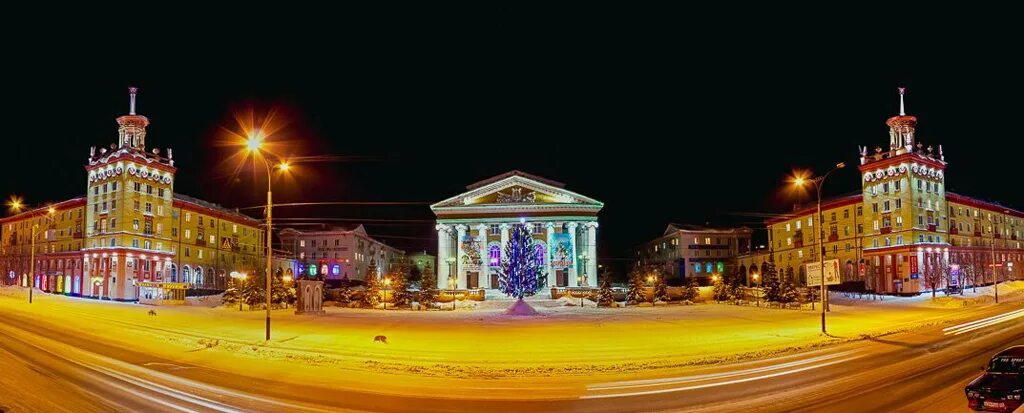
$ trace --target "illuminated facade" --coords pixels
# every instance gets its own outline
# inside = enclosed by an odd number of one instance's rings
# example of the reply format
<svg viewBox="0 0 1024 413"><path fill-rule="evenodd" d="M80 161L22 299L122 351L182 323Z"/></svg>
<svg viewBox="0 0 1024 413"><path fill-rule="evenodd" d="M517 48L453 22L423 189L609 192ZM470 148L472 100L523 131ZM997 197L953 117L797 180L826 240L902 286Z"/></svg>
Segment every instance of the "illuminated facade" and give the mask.
<svg viewBox="0 0 1024 413"><path fill-rule="evenodd" d="M878 147L870 154L866 147L860 150L860 170L862 189L859 193L826 201L822 203L823 229L816 218L816 206L810 206L767 222L771 250L741 257L739 269L749 275L761 272L769 259L773 259L781 275L797 282L805 282L804 263L818 261L816 233L824 233L823 259L840 259L843 282L863 282L866 289L883 293L914 294L930 289L926 282L927 275L937 272L956 275L966 272L977 274L978 283L992 283L992 261L1000 279L1021 278L1024 258L1024 212L997 204L945 191L945 176L947 164L941 145L937 149L918 142L915 136L916 118L905 114L901 88L900 114L887 120L890 131L890 143L888 151ZM938 287L943 288L951 277L943 276Z"/></svg>
<svg viewBox="0 0 1024 413"><path fill-rule="evenodd" d="M353 228L345 228L337 227L329 230L301 231L289 228L280 231L279 236L285 249L292 253L296 260L296 273L311 277L319 276L327 280L365 280L371 264L378 268L378 276L382 276L394 270L404 259L404 251L393 248L369 237L363 226L359 225Z"/></svg>
<svg viewBox="0 0 1024 413"><path fill-rule="evenodd" d="M438 244L437 267L438 288L449 288L449 277L453 278L457 288L497 288L498 270L511 227L515 225L529 225L546 274L548 286L597 286L597 215L604 203L564 189L563 184L518 171L512 171L468 186L468 191L432 205L431 208L437 217Z"/></svg>
<svg viewBox="0 0 1024 413"><path fill-rule="evenodd" d="M262 232L260 221L214 204L174 193L173 187L176 169L171 149L164 156L159 149L146 150L145 142L148 119L135 113L136 88L130 88L130 113L118 118L118 141L109 148L91 149L85 169L87 175L86 196L51 205L53 214L46 207L0 219L5 282L29 286L29 257L33 225L39 228L36 245L35 285L43 290L103 299L134 300L138 297L138 283L145 281L185 282L196 288L225 288L225 274L235 270L251 272L260 266Z"/></svg>
<svg viewBox="0 0 1024 413"><path fill-rule="evenodd" d="M739 255L749 253L752 231L748 228L712 228L699 226L678 224L669 224L662 236L651 241L636 249L635 254L637 259L635 264L640 267L657 268L666 281L672 284L681 285L686 278L694 278L704 285L709 285L712 275L726 275L727 271L736 267L736 260Z"/></svg>

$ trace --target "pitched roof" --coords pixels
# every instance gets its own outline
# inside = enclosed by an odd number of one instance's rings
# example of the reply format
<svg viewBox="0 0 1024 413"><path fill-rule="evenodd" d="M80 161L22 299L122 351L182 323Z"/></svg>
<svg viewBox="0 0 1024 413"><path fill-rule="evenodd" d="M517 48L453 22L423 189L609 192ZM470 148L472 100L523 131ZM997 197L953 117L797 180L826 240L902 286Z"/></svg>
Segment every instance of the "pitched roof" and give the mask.
<svg viewBox="0 0 1024 413"><path fill-rule="evenodd" d="M526 173L518 170L513 170L484 180L482 180L466 186L467 190L471 190L482 187L487 185L507 178L513 176L518 176L543 183L560 188L564 188L566 184L535 175Z"/></svg>

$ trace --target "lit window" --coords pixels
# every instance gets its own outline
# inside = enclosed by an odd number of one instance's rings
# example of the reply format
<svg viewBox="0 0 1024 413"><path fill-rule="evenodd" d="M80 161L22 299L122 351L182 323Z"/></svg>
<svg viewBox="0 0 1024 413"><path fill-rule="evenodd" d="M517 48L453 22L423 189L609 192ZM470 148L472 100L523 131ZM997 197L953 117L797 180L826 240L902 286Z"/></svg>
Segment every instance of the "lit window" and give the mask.
<svg viewBox="0 0 1024 413"><path fill-rule="evenodd" d="M306 240L301 240L299 241L300 247L304 247L306 246L305 241Z"/></svg>

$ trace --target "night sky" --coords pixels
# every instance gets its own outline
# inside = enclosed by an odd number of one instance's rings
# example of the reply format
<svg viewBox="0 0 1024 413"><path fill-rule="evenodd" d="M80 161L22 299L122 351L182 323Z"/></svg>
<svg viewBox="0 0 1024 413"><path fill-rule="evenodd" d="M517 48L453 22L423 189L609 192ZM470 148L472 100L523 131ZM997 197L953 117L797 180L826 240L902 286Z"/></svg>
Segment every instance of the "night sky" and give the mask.
<svg viewBox="0 0 1024 413"><path fill-rule="evenodd" d="M21 45L8 53L4 83L6 151L0 193L22 195L29 204L61 200L84 194L87 179L82 167L91 146L110 145L117 138L114 118L128 112L127 86L140 87L138 112L151 120L146 145L173 149L179 171L174 190L234 208L261 204L266 180L248 168L235 178L223 160L234 150L216 145L221 127L234 127L233 113L277 111L289 124L276 138L288 140L290 155L337 155L341 161L303 164L291 181L276 183L275 202L334 201L415 202L411 205L275 208L275 218L328 217L345 224L365 220L369 234L407 251L437 248L429 204L464 191L465 185L514 169L564 182L567 189L604 201L599 234L600 255L606 264L629 257L630 248L661 234L668 222L762 227L763 213L780 213L798 199L783 194L786 176L795 168L823 169L842 160L851 166L828 179L826 196L860 190L856 145L887 146L886 119L898 112L897 86L907 86L907 113L919 117L918 142L945 146L949 190L1024 209L1020 178L1022 150L1018 121L1023 84L1015 59L993 42L958 37L925 43L916 36L896 44L864 41L848 34L825 42L821 34L794 30L772 34L756 30L734 42L689 26L693 19L648 23L635 14L602 13L599 19L567 13L536 20L489 9L471 24L441 17L425 22L406 14L312 36L246 39L235 34L160 42L111 36L102 40L71 39L57 49Z"/></svg>

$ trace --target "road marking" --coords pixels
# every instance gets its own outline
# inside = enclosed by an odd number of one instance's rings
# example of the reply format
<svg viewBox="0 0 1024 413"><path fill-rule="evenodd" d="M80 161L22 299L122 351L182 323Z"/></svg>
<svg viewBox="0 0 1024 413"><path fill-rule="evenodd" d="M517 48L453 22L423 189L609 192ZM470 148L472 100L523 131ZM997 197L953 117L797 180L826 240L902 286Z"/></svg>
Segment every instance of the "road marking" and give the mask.
<svg viewBox="0 0 1024 413"><path fill-rule="evenodd" d="M943 329L945 335L958 335L1005 322L1022 317L1024 317L1024 309L1021 309L981 319L949 327Z"/></svg>
<svg viewBox="0 0 1024 413"><path fill-rule="evenodd" d="M749 369L689 376L654 379L627 381L597 384L588 386L588 389L610 389L623 388L646 387L671 384L678 384L701 381L705 381L718 378L723 378L741 376L777 370L799 366L819 361L823 361L849 355L860 350L848 350L842 352L818 356L806 359L802 359L784 363Z"/></svg>
<svg viewBox="0 0 1024 413"><path fill-rule="evenodd" d="M711 383L690 385L681 387L664 388L655 390L633 391L629 393L620 393L604 395L585 395L580 397L580 399L598 399L621 398L637 396L644 396L671 393L678 391L694 390L701 388L715 387L725 385L742 383L791 374L847 362L861 357L861 355L800 368L793 370L787 370L764 375Z"/></svg>
<svg viewBox="0 0 1024 413"><path fill-rule="evenodd" d="M171 363L153 362L142 363L143 366L164 366L169 368L169 370L192 369L196 367L188 366L181 366Z"/></svg>

